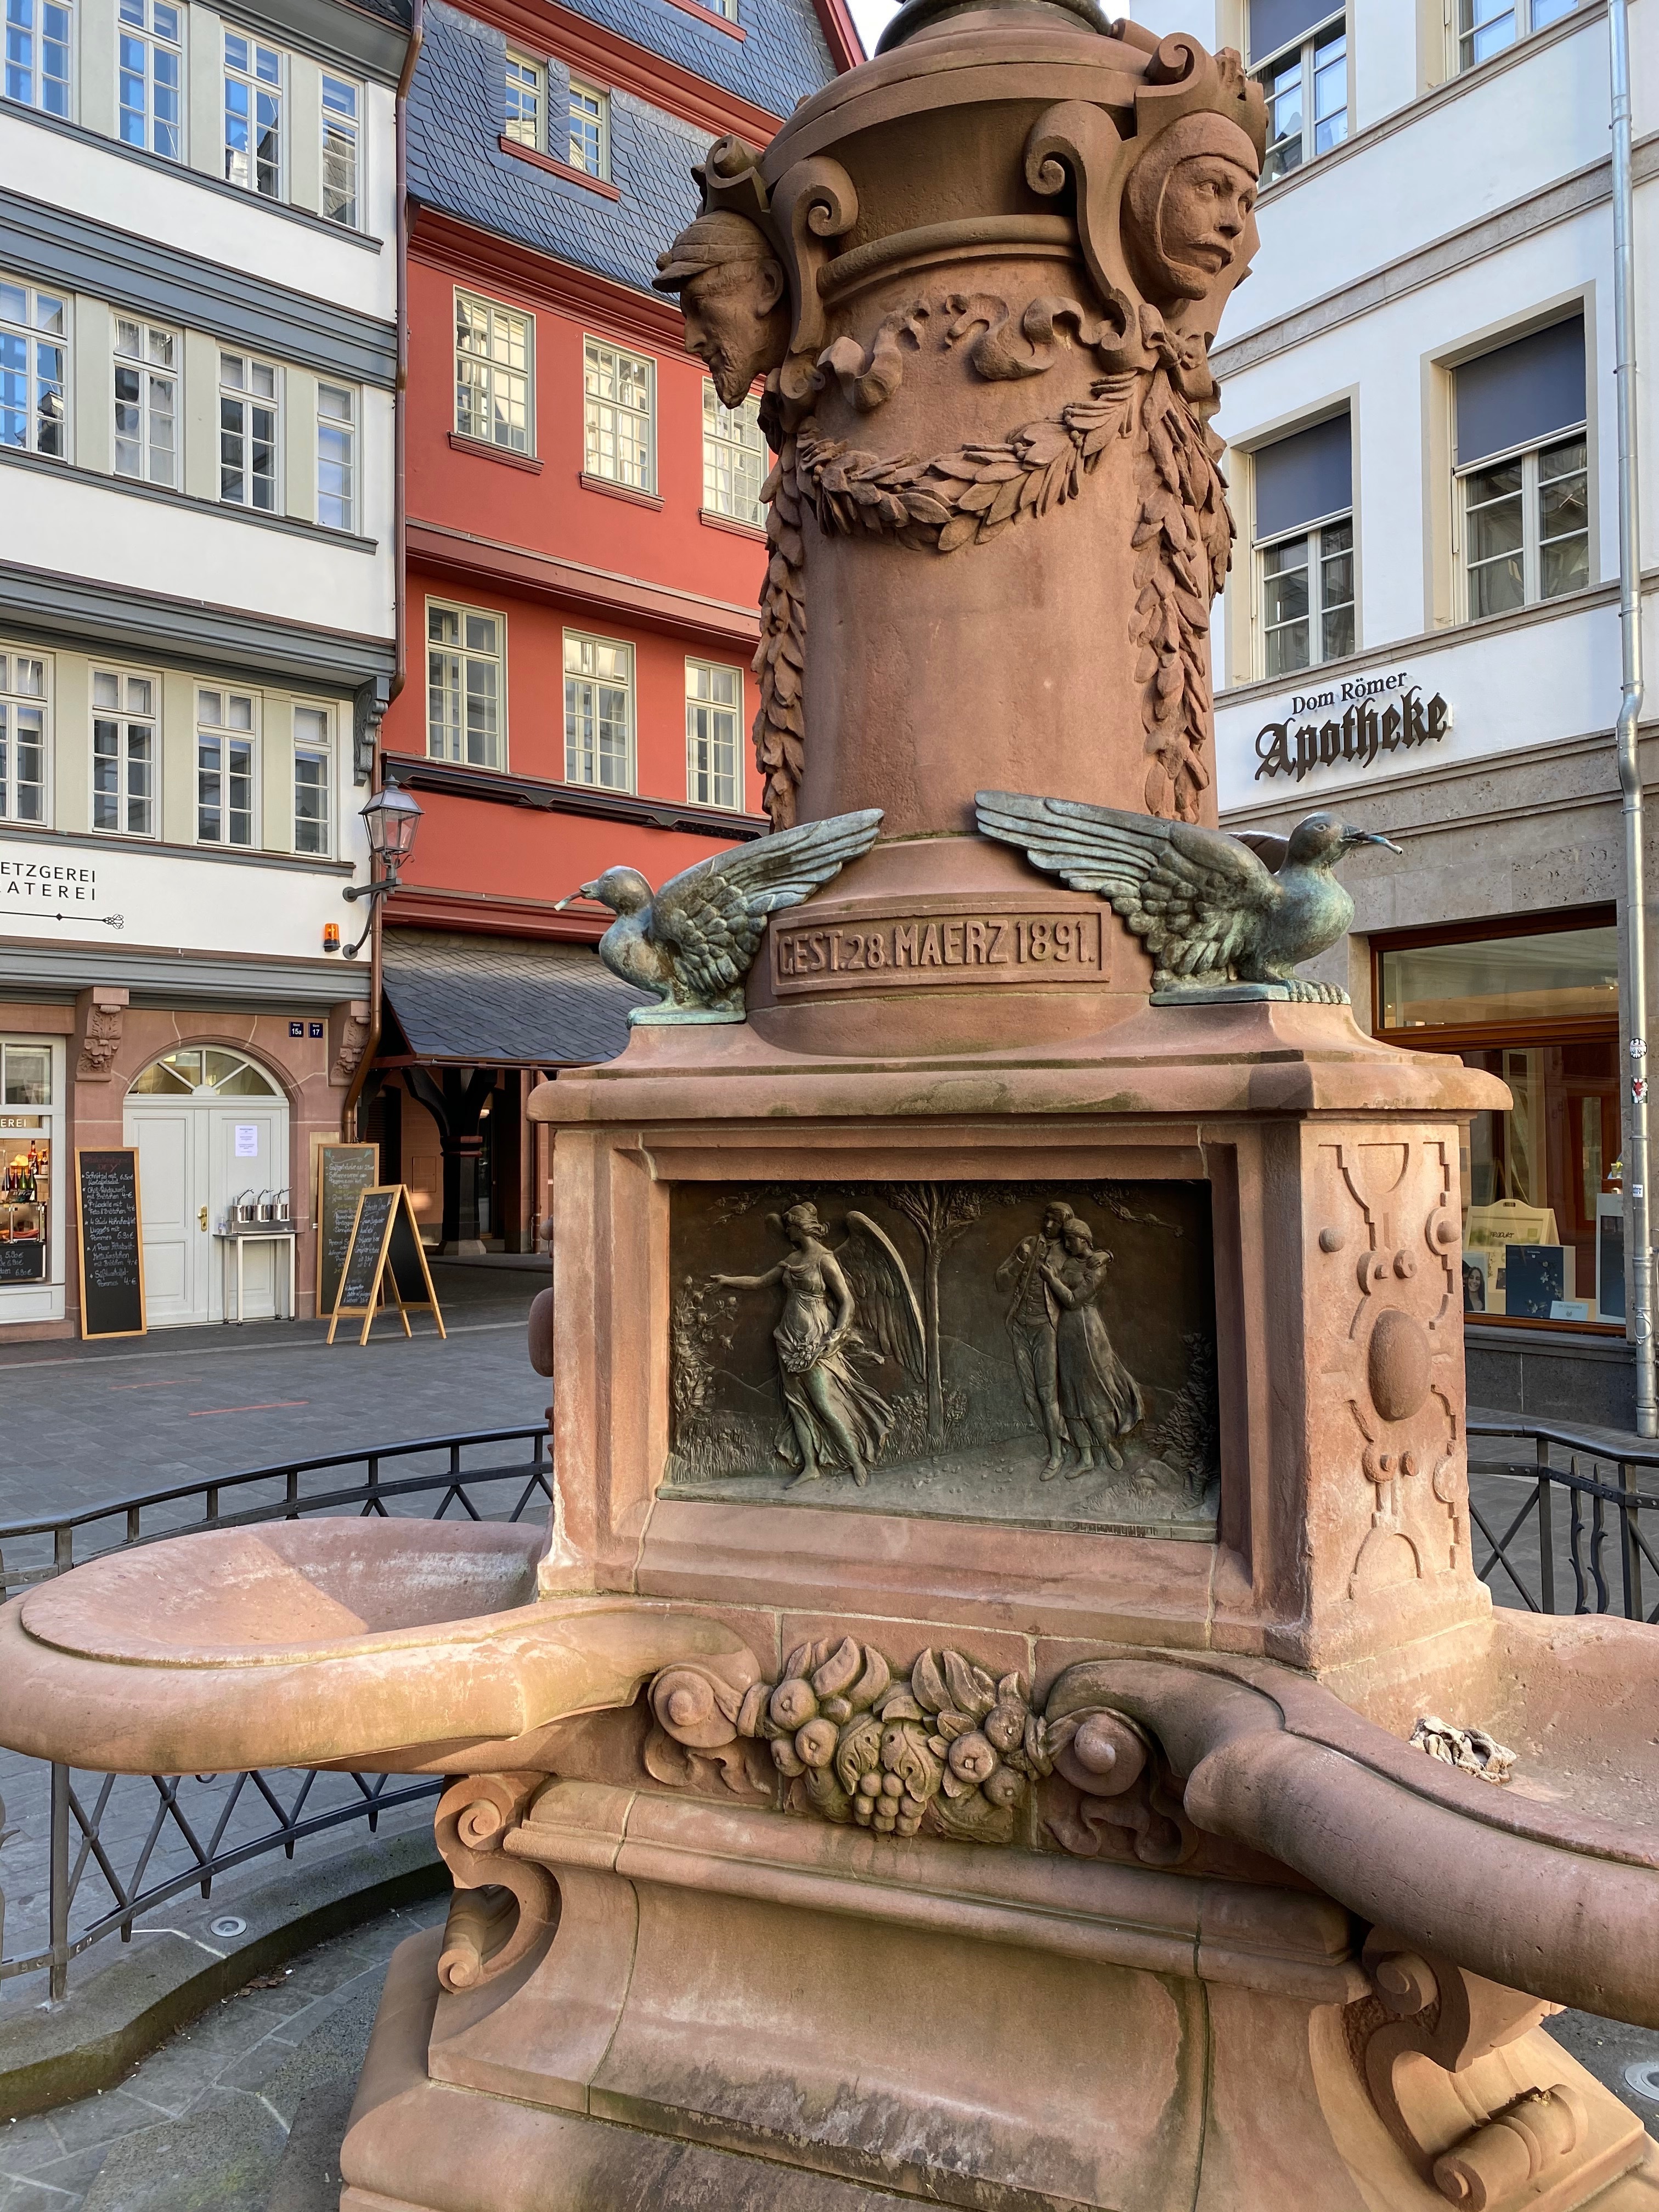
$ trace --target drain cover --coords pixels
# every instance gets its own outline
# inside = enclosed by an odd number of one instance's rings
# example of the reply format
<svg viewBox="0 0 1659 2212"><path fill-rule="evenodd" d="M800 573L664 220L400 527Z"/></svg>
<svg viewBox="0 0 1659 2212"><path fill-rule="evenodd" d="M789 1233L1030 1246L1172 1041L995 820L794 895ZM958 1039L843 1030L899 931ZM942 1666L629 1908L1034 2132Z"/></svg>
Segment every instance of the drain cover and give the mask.
<svg viewBox="0 0 1659 2212"><path fill-rule="evenodd" d="M247 1923L244 1919L233 1916L225 1916L213 1921L210 1924L210 1933L222 1938L234 1937L246 1932Z"/></svg>
<svg viewBox="0 0 1659 2212"><path fill-rule="evenodd" d="M1638 2096L1659 2104L1659 2058L1633 2062L1625 2070L1625 2081Z"/></svg>

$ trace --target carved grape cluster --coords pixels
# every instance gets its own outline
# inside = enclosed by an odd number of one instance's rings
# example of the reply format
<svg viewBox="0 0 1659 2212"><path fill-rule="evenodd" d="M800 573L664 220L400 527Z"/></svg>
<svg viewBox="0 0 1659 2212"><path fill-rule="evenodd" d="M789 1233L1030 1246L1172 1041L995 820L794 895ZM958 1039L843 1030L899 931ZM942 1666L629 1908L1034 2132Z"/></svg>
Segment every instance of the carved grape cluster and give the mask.
<svg viewBox="0 0 1659 2212"><path fill-rule="evenodd" d="M1028 1686L1017 1672L996 1680L953 1650L925 1650L907 1678L895 1678L882 1655L848 1638L800 1646L790 1655L776 1685L756 1684L747 1692L735 1721L739 1735L769 1741L774 1763L821 1817L888 1834L912 1837L925 1829L969 1841L1009 1843L1032 1778L1050 1771L1043 1723L1030 1710Z"/></svg>

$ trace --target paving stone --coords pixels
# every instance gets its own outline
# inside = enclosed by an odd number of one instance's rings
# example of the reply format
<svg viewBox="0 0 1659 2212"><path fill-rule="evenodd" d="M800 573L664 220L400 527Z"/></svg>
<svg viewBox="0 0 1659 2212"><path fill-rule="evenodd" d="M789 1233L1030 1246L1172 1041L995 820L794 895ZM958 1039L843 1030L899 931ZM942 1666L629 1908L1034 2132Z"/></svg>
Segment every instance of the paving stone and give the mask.
<svg viewBox="0 0 1659 2212"><path fill-rule="evenodd" d="M181 2119L164 2122L114 2143L84 2198L84 2212L263 2212L285 2142L285 2129L255 2095L222 2091Z"/></svg>

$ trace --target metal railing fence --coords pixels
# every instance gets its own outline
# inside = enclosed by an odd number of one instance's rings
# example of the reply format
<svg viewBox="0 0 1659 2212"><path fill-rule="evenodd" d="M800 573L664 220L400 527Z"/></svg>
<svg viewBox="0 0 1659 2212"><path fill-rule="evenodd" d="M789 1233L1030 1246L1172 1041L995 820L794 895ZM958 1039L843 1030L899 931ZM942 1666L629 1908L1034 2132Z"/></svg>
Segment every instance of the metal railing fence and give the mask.
<svg viewBox="0 0 1659 2212"><path fill-rule="evenodd" d="M1543 1613L1613 1614L1651 1624L1659 1622L1659 1444L1612 1446L1566 1427L1522 1418L1470 1420L1470 1514L1477 1572L1492 1590L1495 1601ZM1517 1448L1514 1457L1486 1447L1506 1443Z"/></svg>
<svg viewBox="0 0 1659 2212"><path fill-rule="evenodd" d="M192 1887L209 1898L214 1878L280 1848L289 1860L301 1841L356 1821L375 1832L384 1814L441 1793L443 1778L248 1771L233 1777L90 1776L77 1788L78 1770L55 1764L49 1768L47 1943L4 1956L4 1896L0 1893L0 1982L46 1971L52 2002L66 1995L70 1961L111 1933L130 1941L137 1920ZM533 1424L301 1459L132 1496L63 1516L0 1524L0 1595L8 1596L95 1556L202 1528L223 1529L313 1516L448 1517L517 1522L530 1510L547 1511L553 1498L545 1424ZM15 1764L47 1779L46 1763L23 1759ZM19 1832L0 1827L0 1844Z"/></svg>

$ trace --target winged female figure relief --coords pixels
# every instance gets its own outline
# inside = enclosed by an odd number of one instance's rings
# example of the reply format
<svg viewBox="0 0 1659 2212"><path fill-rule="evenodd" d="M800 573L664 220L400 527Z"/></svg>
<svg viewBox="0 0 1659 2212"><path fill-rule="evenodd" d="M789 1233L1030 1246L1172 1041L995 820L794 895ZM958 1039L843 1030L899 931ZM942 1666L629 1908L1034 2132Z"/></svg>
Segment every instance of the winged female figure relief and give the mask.
<svg viewBox="0 0 1659 2212"><path fill-rule="evenodd" d="M773 1333L784 1401L799 1468L793 1488L843 1466L863 1487L895 1420L893 1408L869 1377L883 1358L896 1362L915 1382L924 1380L925 1361L921 1311L902 1261L885 1233L865 1214L854 1211L847 1216L848 1237L836 1248L814 1205L804 1201L768 1218L769 1225L787 1237L791 1249L775 1267L756 1276L714 1275L714 1286L738 1291L783 1290L783 1308Z"/></svg>

